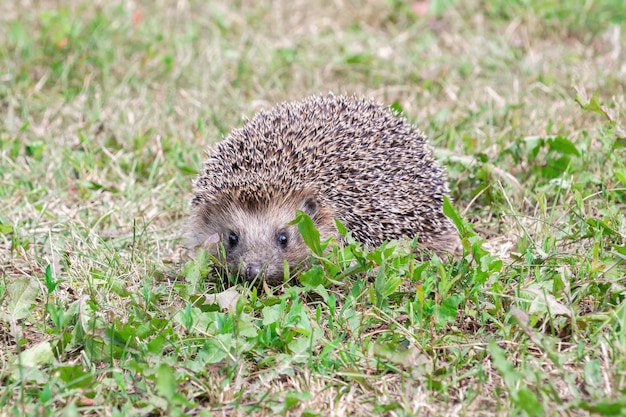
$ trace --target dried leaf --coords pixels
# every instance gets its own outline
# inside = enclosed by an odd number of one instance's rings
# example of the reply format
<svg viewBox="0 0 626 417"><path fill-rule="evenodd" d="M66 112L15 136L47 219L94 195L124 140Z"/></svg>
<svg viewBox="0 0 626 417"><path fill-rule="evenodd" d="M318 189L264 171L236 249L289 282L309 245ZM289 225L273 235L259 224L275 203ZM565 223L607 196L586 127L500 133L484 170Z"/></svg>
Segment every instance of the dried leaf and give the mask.
<svg viewBox="0 0 626 417"><path fill-rule="evenodd" d="M218 305L222 309L234 309L236 305L237 301L240 295L234 286L230 288L219 293L205 295L205 301L204 305Z"/></svg>
<svg viewBox="0 0 626 417"><path fill-rule="evenodd" d="M524 291L537 297L531 303L529 310L529 313L541 312L545 312L547 307L551 315L561 315L571 317L571 312L569 308L560 302L552 295L541 290L533 288L526 288Z"/></svg>

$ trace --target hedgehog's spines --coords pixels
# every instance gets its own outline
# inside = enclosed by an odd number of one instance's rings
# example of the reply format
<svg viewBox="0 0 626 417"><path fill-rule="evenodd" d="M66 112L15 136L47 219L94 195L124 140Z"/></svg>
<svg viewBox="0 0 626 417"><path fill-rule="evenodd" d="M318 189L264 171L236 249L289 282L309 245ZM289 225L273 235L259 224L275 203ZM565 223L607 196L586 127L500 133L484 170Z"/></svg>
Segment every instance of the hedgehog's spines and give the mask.
<svg viewBox="0 0 626 417"><path fill-rule="evenodd" d="M233 216L242 215L248 218L245 210L286 218L295 214L278 215L277 211L297 208L302 190L310 190L324 213L338 217L352 232L355 239L373 247L387 240L417 236L422 246L438 250L458 240L454 226L442 213L443 197L448 191L444 172L437 163L423 133L396 111L374 101L351 96L329 95L313 96L297 102L286 102L266 111L262 111L228 134L223 141L211 149L202 172L194 183L193 209L203 205L219 208L227 201ZM330 233L335 224L327 214L321 217L323 229ZM210 227L192 221L190 229L207 229L221 225L212 223ZM228 221L228 211L222 211L217 218ZM272 208L266 214L264 207Z"/></svg>

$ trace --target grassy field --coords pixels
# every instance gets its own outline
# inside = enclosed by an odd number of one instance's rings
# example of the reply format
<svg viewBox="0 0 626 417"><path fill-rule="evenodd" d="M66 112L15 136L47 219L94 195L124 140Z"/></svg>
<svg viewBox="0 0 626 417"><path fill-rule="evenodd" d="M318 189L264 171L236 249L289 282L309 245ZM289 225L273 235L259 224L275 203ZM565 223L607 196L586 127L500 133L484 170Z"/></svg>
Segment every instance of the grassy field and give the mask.
<svg viewBox="0 0 626 417"><path fill-rule="evenodd" d="M102 2L41 0L20 2L0 1L0 416L271 415L339 416L348 415L568 415L626 416L626 10L619 0L555 2L538 0L398 1L168 1ZM428 134L449 174L452 202L463 221L464 258L451 262L418 262L401 246L390 244L367 252L354 245L333 252L310 272L274 290L237 287L237 302L221 309L210 297L223 287L213 279L204 255L189 257L181 242L193 179L204 158L203 149L261 109L283 101L329 92L364 95L403 109L406 116ZM364 266L365 273L346 273L345 257Z"/></svg>

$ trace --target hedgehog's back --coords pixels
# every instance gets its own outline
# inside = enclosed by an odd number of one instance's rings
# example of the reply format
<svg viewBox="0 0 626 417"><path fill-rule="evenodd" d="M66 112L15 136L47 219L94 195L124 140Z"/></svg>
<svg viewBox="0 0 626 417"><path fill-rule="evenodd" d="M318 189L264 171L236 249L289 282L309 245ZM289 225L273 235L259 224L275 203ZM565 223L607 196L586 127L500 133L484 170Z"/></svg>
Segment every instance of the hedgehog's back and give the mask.
<svg viewBox="0 0 626 417"><path fill-rule="evenodd" d="M196 201L210 201L217 204L224 198L252 207L282 198L294 190L314 190L320 202L333 211L359 241L375 246L387 240L418 235L420 241L425 244L443 234L448 235L454 228L442 212L443 197L447 191L444 173L436 162L423 134L389 108L369 100L353 97L328 95L311 97L299 102L284 103L268 111L262 111L229 134L209 155L204 171L195 184Z"/></svg>

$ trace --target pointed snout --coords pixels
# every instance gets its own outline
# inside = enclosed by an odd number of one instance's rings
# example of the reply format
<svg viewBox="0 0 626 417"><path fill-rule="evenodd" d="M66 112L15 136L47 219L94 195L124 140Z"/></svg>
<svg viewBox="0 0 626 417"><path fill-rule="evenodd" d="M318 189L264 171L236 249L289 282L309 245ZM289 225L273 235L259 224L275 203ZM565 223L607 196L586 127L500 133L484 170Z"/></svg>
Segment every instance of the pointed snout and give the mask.
<svg viewBox="0 0 626 417"><path fill-rule="evenodd" d="M255 263L250 263L246 266L245 273L246 278L248 281L252 281L256 278L262 273L263 269L263 265L260 263L253 262Z"/></svg>

